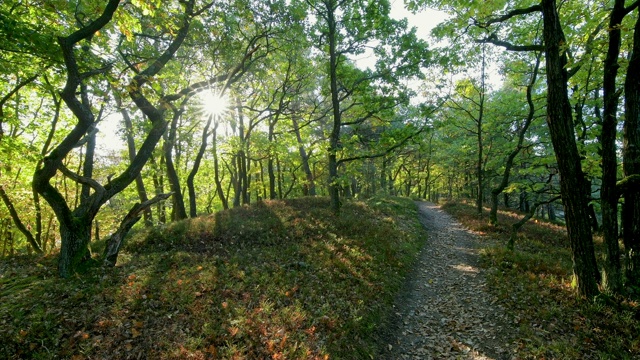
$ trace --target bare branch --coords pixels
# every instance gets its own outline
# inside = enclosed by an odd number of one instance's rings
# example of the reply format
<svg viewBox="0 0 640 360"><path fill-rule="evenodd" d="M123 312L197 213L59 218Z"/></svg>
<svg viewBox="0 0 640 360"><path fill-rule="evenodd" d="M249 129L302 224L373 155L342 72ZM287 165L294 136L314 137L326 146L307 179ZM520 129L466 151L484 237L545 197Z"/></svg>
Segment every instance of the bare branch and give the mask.
<svg viewBox="0 0 640 360"><path fill-rule="evenodd" d="M416 136L422 133L425 129L425 127L421 127L417 132L411 134L398 143L380 153L363 155L340 159L337 163L337 165L348 162L357 160L368 159L372 159L381 157L385 156L389 154L395 150L406 145L406 143L412 139Z"/></svg>
<svg viewBox="0 0 640 360"><path fill-rule="evenodd" d="M542 4L538 4L530 7L529 8L515 9L501 16L494 17L485 22L476 21L476 25L482 28L485 28L491 25L496 23L500 23L508 20L516 16L525 15L537 12L542 12Z"/></svg>
<svg viewBox="0 0 640 360"><path fill-rule="evenodd" d="M35 239L33 235L27 228L21 220L10 198L9 198L2 185L0 185L0 196L5 204L13 220L15 225L26 238L29 243L37 253L44 253L40 245Z"/></svg>
<svg viewBox="0 0 640 360"><path fill-rule="evenodd" d="M97 192L105 193L105 190L103 186L93 179L82 176L70 170L66 167L64 165L60 165L59 169L64 175L77 182L81 184L87 185L94 189Z"/></svg>
<svg viewBox="0 0 640 360"><path fill-rule="evenodd" d="M630 7L625 8L624 13L625 16L637 8L640 4L640 0L636 0L636 1L629 6Z"/></svg>
<svg viewBox="0 0 640 360"><path fill-rule="evenodd" d="M496 34L494 33L487 37L488 38L474 40L476 41L474 42L482 44L485 43L495 44L493 45L504 47L506 50L511 51L523 52L528 51L544 51L544 46L542 45L530 44L532 45L515 45L508 42L504 41L498 39Z"/></svg>

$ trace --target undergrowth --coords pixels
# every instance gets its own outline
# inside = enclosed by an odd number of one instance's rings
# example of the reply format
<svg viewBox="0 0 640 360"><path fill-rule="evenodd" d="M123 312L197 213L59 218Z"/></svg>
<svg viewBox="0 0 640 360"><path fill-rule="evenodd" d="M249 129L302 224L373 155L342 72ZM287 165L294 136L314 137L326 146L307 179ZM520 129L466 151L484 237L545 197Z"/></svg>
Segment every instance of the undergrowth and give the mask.
<svg viewBox="0 0 640 360"><path fill-rule="evenodd" d="M394 298L424 239L415 204L410 199L380 198L366 202L346 202L339 217L332 214L327 198L305 198L285 201L269 201L138 232L127 241L116 268L94 268L81 275L65 280L56 277L55 256L5 259L0 261L0 357L10 359L92 358L207 359L283 359L370 358L377 353L376 330L387 318Z"/></svg>
<svg viewBox="0 0 640 360"><path fill-rule="evenodd" d="M500 211L499 216L499 225L495 227L488 225L488 214L478 218L475 206L460 203L447 203L442 207L470 229L481 235L486 243L483 252L483 262L487 269L489 287L507 309L514 320L513 326L519 330L519 340L513 345L519 359L640 359L640 308L637 301L629 298L604 296L594 300L578 299L572 286L572 263L568 239L564 228L544 221L532 220L521 229L513 252L506 249L509 233L507 229L523 215L510 211ZM596 239L596 249L604 251L600 240Z"/></svg>

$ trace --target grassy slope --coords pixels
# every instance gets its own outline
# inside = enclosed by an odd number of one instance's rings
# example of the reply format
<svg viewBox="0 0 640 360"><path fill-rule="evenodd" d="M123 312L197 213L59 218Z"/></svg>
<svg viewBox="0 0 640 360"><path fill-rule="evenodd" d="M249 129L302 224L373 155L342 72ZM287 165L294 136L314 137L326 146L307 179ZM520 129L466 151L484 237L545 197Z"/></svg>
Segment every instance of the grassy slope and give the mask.
<svg viewBox="0 0 640 360"><path fill-rule="evenodd" d="M444 209L469 228L483 235L487 243L483 258L485 267L489 268L489 286L516 320L514 324L520 331L520 339L515 346L520 359L640 359L640 308L637 301L624 298L602 298L592 302L577 299L571 285L572 274L570 249L564 228L548 223L530 221L522 230L516 244L516 251L512 252L505 249L510 224L515 223L522 216L511 212L499 212L499 225L496 229L488 225L488 215L479 220L475 212L475 206L456 203L444 204ZM596 237L596 245L603 251L601 242Z"/></svg>
<svg viewBox="0 0 640 360"><path fill-rule="evenodd" d="M35 266L33 258L0 260L0 358L239 358L368 358L376 353L375 330L383 322L393 300L425 237L416 215L417 208L410 200L396 198L346 203L339 218L330 213L328 199L306 199L271 201L182 222L138 234L128 242L115 269L96 268L68 281L56 278L54 257L40 258Z"/></svg>

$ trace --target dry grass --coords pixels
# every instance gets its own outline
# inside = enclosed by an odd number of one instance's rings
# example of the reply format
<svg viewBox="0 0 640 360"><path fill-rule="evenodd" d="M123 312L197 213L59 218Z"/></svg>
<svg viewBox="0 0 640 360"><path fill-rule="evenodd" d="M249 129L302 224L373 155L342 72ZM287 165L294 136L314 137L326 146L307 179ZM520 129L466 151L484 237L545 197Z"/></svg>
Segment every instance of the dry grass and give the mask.
<svg viewBox="0 0 640 360"><path fill-rule="evenodd" d="M328 199L307 199L268 201L137 233L127 243L117 267L112 269L94 268L67 281L55 277L55 259L26 257L0 260L0 357L8 359L92 358L137 359L283 359L368 358L378 352L375 335L377 327L384 323L394 298L424 239L422 228L417 220L415 203L407 199L388 198L362 202L348 202L338 218L330 212Z"/></svg>
<svg viewBox="0 0 640 360"><path fill-rule="evenodd" d="M488 226L488 214L478 217L473 206L461 203L448 203L442 207L469 228L484 236L487 246L483 253L484 265L488 268L490 287L514 317L521 335L517 344L518 356L523 359L640 359L640 314L637 300L619 297L611 298L604 296L593 301L578 299L572 286L572 266L570 249L564 228L544 221L531 221L521 229L514 252L505 248L509 234L507 229L523 215L510 211L499 211L499 227ZM596 240L596 247L601 251L603 246Z"/></svg>

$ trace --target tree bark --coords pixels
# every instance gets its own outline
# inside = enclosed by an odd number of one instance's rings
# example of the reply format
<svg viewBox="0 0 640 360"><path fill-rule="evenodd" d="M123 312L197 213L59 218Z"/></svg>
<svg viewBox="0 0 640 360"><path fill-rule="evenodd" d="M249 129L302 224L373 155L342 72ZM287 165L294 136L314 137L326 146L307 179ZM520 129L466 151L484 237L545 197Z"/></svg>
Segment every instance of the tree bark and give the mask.
<svg viewBox="0 0 640 360"><path fill-rule="evenodd" d="M625 121L623 127L623 170L626 178L640 176L640 8L638 8L639 15L634 28L633 47L628 67L625 83ZM623 225L623 241L625 246L626 264L625 263L626 277L630 285L638 287L640 283L640 186L627 186L623 192L624 200L622 221Z"/></svg>
<svg viewBox="0 0 640 360"><path fill-rule="evenodd" d="M620 25L625 15L624 8L625 0L615 0L614 6L610 15L609 28L609 40L607 53L604 65L603 94L604 102L601 134L599 140L601 147L601 159L602 174L601 197L602 224L603 236L606 250L603 271L603 288L614 293L619 291L622 283L620 257L620 251L618 241L618 195L616 190L617 172L616 136L618 103L618 95L616 89L616 80L619 66L618 61L621 43L621 34Z"/></svg>
<svg viewBox="0 0 640 360"><path fill-rule="evenodd" d="M173 195L172 199L173 201L173 221L180 220L188 218L184 201L184 197L181 190L180 181L178 174L173 161L173 151L177 136L177 122L181 115L181 112L174 109L174 113L168 136L165 136L164 146L163 146L167 176L170 188Z"/></svg>
<svg viewBox="0 0 640 360"><path fill-rule="evenodd" d="M200 165L203 157L206 150L207 144L208 131L211 124L213 115L210 115L206 124L203 130L200 149L196 156L192 169L189 174L187 178L187 184L189 195L190 213L190 217L193 218L197 217L197 205L196 198L197 196L195 190L194 180L199 170Z"/></svg>
<svg viewBox="0 0 640 360"><path fill-rule="evenodd" d="M213 128L212 133L212 151L214 164L214 179L216 186L216 190L219 198L223 206L224 211L225 210L229 209L228 200L224 193L220 177L220 169L217 151L217 136L218 122L216 121Z"/></svg>
<svg viewBox="0 0 640 360"><path fill-rule="evenodd" d="M123 106L120 96L114 91L114 97L117 105L120 109L120 112L122 116L125 127L125 134L129 159L131 161L135 158L136 154L135 139L134 140L133 125L129 113ZM138 175L135 180L136 190L141 203L147 202L148 198L142 177L142 175ZM145 209L143 213L145 226L149 227L153 225L153 218L151 209L150 207Z"/></svg>
<svg viewBox="0 0 640 360"><path fill-rule="evenodd" d="M337 28L336 11L334 0L326 2L327 9L326 18L328 29L329 53L329 70L330 84L331 100L333 115L333 121L331 131L329 138L328 161L329 182L328 186L331 208L335 214L339 214L341 205L339 190L338 168L337 153L340 147L340 135L342 123L339 95L337 70L338 64L337 38L338 36Z"/></svg>
<svg viewBox="0 0 640 360"><path fill-rule="evenodd" d="M135 204L123 219L115 233L110 236L106 246L103 258L103 265L112 267L116 265L118 256L124 239L130 230L140 219L140 212L143 212L154 204L167 199L172 194L161 194L154 197L154 198L143 203L139 203Z"/></svg>
<svg viewBox="0 0 640 360"><path fill-rule="evenodd" d="M579 294L588 298L595 296L599 293L597 284L598 272L588 214L588 191L581 165L581 160L578 150L575 137L572 118L572 112L567 91L568 78L566 68L567 61L565 51L566 42L557 10L555 0L542 0L544 31L543 32L546 58L546 69L548 90L547 97L547 121L561 177L560 182L565 211L568 234L572 251L573 271Z"/></svg>
<svg viewBox="0 0 640 360"><path fill-rule="evenodd" d="M90 241L92 220L87 217L76 217L72 223L60 223L61 247L58 262L58 268L59 272L63 277L67 277L76 271L81 264L88 260L89 255L87 251L87 246Z"/></svg>
<svg viewBox="0 0 640 360"><path fill-rule="evenodd" d="M316 196L316 191L314 177L310 167L309 160L310 156L305 149L303 140L301 136L300 129L297 112L292 115L292 121L294 133L295 133L298 145L298 150L301 158L302 166L304 172L306 177L306 182L303 188L303 194L310 196Z"/></svg>

